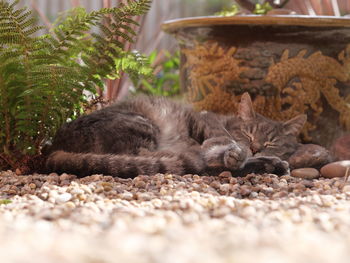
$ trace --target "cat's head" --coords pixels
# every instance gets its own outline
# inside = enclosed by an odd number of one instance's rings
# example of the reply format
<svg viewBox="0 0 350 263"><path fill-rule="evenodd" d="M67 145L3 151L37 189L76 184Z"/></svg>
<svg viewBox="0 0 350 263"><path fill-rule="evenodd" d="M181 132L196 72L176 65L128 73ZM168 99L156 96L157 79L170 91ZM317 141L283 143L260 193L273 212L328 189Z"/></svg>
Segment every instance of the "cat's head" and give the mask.
<svg viewBox="0 0 350 263"><path fill-rule="evenodd" d="M241 101L238 108L238 116L241 120L240 130L251 150L254 156L269 156L274 155L286 160L296 149L298 145L297 138L303 127L307 119L306 114L301 114L285 122L279 122L264 117L254 111L251 99L248 93L244 93L241 98Z"/></svg>

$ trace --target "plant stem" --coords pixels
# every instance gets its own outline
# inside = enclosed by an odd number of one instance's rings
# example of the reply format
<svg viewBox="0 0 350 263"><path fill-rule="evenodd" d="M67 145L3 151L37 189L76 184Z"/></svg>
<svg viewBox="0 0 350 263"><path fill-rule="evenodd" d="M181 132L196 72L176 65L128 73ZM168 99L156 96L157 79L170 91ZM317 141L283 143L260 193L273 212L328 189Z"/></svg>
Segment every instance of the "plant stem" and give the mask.
<svg viewBox="0 0 350 263"><path fill-rule="evenodd" d="M15 163L11 160L7 158L1 153L0 154L0 158L4 160L6 164L12 168L13 170L16 166Z"/></svg>

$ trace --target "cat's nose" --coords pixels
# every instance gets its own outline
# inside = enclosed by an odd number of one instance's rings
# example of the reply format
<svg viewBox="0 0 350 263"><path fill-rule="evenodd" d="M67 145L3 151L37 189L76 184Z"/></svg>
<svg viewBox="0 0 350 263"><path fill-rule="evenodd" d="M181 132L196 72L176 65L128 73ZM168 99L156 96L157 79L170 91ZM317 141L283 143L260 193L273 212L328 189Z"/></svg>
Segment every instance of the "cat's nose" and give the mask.
<svg viewBox="0 0 350 263"><path fill-rule="evenodd" d="M253 155L259 152L260 152L261 147L257 144L256 143L252 143L250 146L250 150L252 151Z"/></svg>

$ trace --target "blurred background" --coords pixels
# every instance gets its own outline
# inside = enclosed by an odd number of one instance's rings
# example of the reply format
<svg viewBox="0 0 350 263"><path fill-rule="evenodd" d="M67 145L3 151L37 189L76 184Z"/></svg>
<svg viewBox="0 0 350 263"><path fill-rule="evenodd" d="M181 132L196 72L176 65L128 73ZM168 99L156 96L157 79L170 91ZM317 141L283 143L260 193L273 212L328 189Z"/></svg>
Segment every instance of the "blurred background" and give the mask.
<svg viewBox="0 0 350 263"><path fill-rule="evenodd" d="M140 22L141 26L136 37L135 42L129 49L133 50L135 49L148 56L154 52L151 63L155 69L155 73L164 72L164 63L170 60L167 65L173 79L177 71L179 61L176 56L177 45L175 39L161 31L161 24L166 20L184 17L213 15L214 13L229 7L236 3L234 0L153 0L152 7L147 16L140 18ZM126 0L22 0L21 3L32 8L36 12L40 22L49 30L55 20L59 14L74 7L81 6L85 7L89 11L98 9L104 7L112 7ZM350 13L350 0L290 0L285 7L293 10L300 14L315 16L316 15L331 15L340 16ZM122 97L130 91L130 89L135 89L135 83L131 83L127 76L122 76L121 79L106 82L108 93L107 91L106 100L114 100ZM179 91L178 82L174 81L167 82L162 80L158 84L166 87L168 85L174 94ZM251 0L252 3L260 3L265 1L259 0ZM278 3L283 0L273 0L272 3ZM157 95L169 95L161 93ZM141 85L141 89L145 86Z"/></svg>
<svg viewBox="0 0 350 263"><path fill-rule="evenodd" d="M166 48L170 50L174 48L175 44L170 37L163 33L160 28L163 21L182 17L195 16L212 15L217 12L236 3L232 0L153 0L152 7L146 18L142 20L142 32L138 35L135 47L143 53L149 53L156 49ZM22 3L33 8L38 14L47 27L57 18L58 14L73 7L79 6L83 6L89 11L98 9L104 7L116 6L120 2L125 0L24 0ZM350 12L350 0L290 0L285 7L294 10L299 14L314 15L344 15ZM253 0L251 2L262 2L264 1Z"/></svg>
<svg viewBox="0 0 350 263"><path fill-rule="evenodd" d="M138 36L134 47L143 53L150 54L153 50L165 48L171 51L175 46L175 42L167 35L161 31L161 23L166 20L184 17L193 16L211 15L225 7L232 5L233 1L231 0L153 0L152 7L147 16L142 19L142 30ZM124 0L23 0L22 4L32 7L37 13L41 17L40 21L44 23L49 28L60 13L73 7L79 6L83 6L89 11L96 10L105 7L113 7Z"/></svg>

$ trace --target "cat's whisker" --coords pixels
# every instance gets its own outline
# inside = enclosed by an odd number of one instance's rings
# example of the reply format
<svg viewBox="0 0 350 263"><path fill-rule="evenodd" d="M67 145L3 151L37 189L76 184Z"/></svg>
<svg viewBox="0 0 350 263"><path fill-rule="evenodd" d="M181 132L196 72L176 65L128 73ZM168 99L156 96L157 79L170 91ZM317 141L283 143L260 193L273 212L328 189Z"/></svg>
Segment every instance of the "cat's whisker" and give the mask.
<svg viewBox="0 0 350 263"><path fill-rule="evenodd" d="M223 129L227 134L230 138L234 140L233 136L229 133L225 127L220 123Z"/></svg>
<svg viewBox="0 0 350 263"><path fill-rule="evenodd" d="M347 167L344 175L344 180L342 186L343 189L346 184L348 180L350 175L349 171L349 167Z"/></svg>

